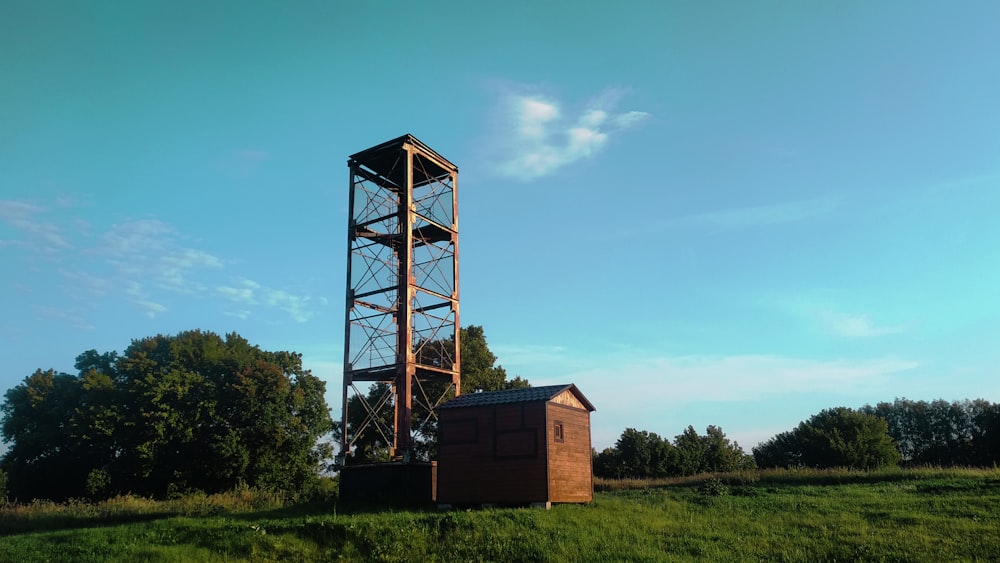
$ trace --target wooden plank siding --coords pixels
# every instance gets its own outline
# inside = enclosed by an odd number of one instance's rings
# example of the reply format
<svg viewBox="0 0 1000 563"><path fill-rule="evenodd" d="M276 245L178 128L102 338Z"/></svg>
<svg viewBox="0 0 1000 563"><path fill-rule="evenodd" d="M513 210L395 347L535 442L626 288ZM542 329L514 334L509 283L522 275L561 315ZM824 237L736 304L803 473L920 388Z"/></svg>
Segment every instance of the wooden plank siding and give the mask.
<svg viewBox="0 0 1000 563"><path fill-rule="evenodd" d="M546 406L548 423L547 442L548 489L550 502L589 502L593 500L593 485L590 419L590 413L584 409L567 406L554 402L548 402ZM557 441L554 430L556 422L562 425L562 441Z"/></svg>
<svg viewBox="0 0 1000 563"><path fill-rule="evenodd" d="M567 385L461 396L439 408L439 430L437 479L437 500L439 504L461 505L506 504L510 505L591 502L593 498L590 413L594 408L573 385Z"/></svg>
<svg viewBox="0 0 1000 563"><path fill-rule="evenodd" d="M546 444L546 427L544 403L539 402L440 411L441 439L438 448L438 502L446 504L523 504L547 501ZM475 420L477 442L452 443L447 432L453 420L467 428L470 420ZM462 430L463 438L468 436L468 430Z"/></svg>

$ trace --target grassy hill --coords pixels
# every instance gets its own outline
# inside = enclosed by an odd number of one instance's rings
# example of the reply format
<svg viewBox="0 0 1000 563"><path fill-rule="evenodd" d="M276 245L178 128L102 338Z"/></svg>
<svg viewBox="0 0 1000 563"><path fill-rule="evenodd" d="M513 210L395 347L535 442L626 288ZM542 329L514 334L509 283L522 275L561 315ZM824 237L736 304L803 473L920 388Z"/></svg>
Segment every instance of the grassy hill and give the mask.
<svg viewBox="0 0 1000 563"><path fill-rule="evenodd" d="M7 506L0 510L0 561L339 561L686 561L691 560L868 561L1000 560L1000 470L921 469L872 472L828 471L768 471L648 482L600 481L594 504L557 506L548 511L524 508L447 511L338 506L331 502L283 506L279 497L249 491L160 502L124 497L97 504Z"/></svg>

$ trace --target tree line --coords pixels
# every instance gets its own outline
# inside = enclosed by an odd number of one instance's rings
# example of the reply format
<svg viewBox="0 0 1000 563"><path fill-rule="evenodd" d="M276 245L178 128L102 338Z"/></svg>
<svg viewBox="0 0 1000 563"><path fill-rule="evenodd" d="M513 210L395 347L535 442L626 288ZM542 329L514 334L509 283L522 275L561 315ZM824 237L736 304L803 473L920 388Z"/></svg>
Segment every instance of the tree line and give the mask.
<svg viewBox="0 0 1000 563"><path fill-rule="evenodd" d="M314 486L334 451L327 439L346 430L332 420L324 397L325 383L303 368L300 353L266 351L234 333L223 336L197 330L133 340L124 353L87 351L75 358L76 375L40 369L6 392L1 406L0 435L11 446L0 462L0 497L64 499L74 497L98 498L125 492L164 497L192 490L216 493L242 485L300 493ZM900 399L857 408L828 408L746 452L717 426L708 426L703 436L690 426L672 440L644 430L626 429L614 446L592 456L595 476L610 478L650 478L773 467L848 467L867 469L891 465L993 465L1000 462L1000 405L980 399L950 402ZM526 387L530 384L520 377L510 378L489 349L482 326L461 328L463 393ZM370 426L360 430L365 413L359 402L381 397L384 384L374 384L366 397L352 397L347 432L358 437L347 463L388 460L390 443ZM418 458L435 458L437 425L433 417L414 416L425 421L415 429L414 441Z"/></svg>
<svg viewBox="0 0 1000 563"><path fill-rule="evenodd" d="M928 402L898 398L892 402L882 402L857 409L839 407L823 410L788 431L779 434L753 448L751 457L735 442L730 441L719 427L709 425L705 435L700 435L690 426L672 442L652 432L630 428L625 430L614 446L593 454L594 476L609 478L650 478L733 471L753 468L794 467L871 469L894 465L992 466L1000 462L1000 405L981 399L949 402L942 400Z"/></svg>
<svg viewBox="0 0 1000 563"><path fill-rule="evenodd" d="M738 443L728 439L720 427L708 425L705 435L699 435L691 425L681 434L676 436L673 442L654 433L629 428L624 431L614 446L594 454L593 467L595 476L607 478L653 478L690 475L711 472L725 472L755 468L754 459L745 453Z"/></svg>
<svg viewBox="0 0 1000 563"><path fill-rule="evenodd" d="M929 402L897 398L893 403L881 402L874 406L866 405L859 411L886 420L888 434L893 439L900 454L902 463L906 465L934 465L991 466L1000 462L1000 404L981 399L949 402L941 399Z"/></svg>
<svg viewBox="0 0 1000 563"><path fill-rule="evenodd" d="M326 384L303 367L300 353L265 351L233 332L224 336L195 330L134 340L123 354L86 350L75 359L75 374L40 369L6 392L0 410L0 436L11 446L0 461L0 500L102 498L124 492L163 498L196 490L212 494L243 485L298 494L309 492L333 457L332 437L344 430L332 420L324 395ZM462 328L462 385L465 392L524 387L529 383L520 377L510 378L488 346L482 326ZM370 427L359 437L357 450L348 461L373 461L387 458L388 446ZM436 428L433 419L417 431L424 457L434 455ZM355 396L348 431L353 433L364 413ZM369 398L380 391L378 383L370 391Z"/></svg>
<svg viewBox="0 0 1000 563"><path fill-rule="evenodd" d="M1000 462L1000 405L982 399L948 402L941 399L929 402L898 398L892 402L881 402L874 406L866 405L856 410L843 407L824 410L790 431L782 433L754 448L754 457L761 467L805 466L822 467L835 466L869 468L900 464L907 466L933 465L950 466L990 466Z"/></svg>

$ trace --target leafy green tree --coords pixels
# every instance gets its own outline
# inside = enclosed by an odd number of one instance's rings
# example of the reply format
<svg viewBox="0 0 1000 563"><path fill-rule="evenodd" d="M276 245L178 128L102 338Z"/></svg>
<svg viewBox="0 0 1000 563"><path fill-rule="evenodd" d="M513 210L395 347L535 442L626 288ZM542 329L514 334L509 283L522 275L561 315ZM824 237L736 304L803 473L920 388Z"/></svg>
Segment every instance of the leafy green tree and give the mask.
<svg viewBox="0 0 1000 563"><path fill-rule="evenodd" d="M994 466L1000 462L1000 404L993 403L983 400L976 400L975 405L974 417L975 431L973 437L974 457L976 465L985 466Z"/></svg>
<svg viewBox="0 0 1000 563"><path fill-rule="evenodd" d="M229 489L239 483L297 492L316 479L321 460L329 456L330 448L318 440L332 428L324 396L324 383L302 368L300 354L264 351L234 333L222 338L211 332L189 331L173 336L160 335L133 341L123 354L86 352L77 357L78 376L38 371L7 393L3 407L3 437L13 444L2 465L10 473L12 489L20 498L101 495L121 491L160 495L194 489L211 492Z"/></svg>
<svg viewBox="0 0 1000 563"><path fill-rule="evenodd" d="M117 366L129 404L135 406L126 414L127 442L132 455L130 473L154 488L153 493L165 493L159 488L166 484L174 489L221 490L243 482L251 485L296 491L314 477L321 458L328 452L317 441L333 427L324 397L325 384L301 366L301 355L289 352L265 352L234 333L223 339L214 334L191 330L173 337L158 336L136 341L128 348Z"/></svg>
<svg viewBox="0 0 1000 563"><path fill-rule="evenodd" d="M82 488L87 471L78 464L78 455L81 449L69 430L75 426L73 416L80 399L82 388L75 376L50 370L37 370L19 385L7 391L2 407L3 417L2 432L4 440L11 445L3 460L2 469L8 473L10 493L15 498L26 500L45 493L51 498L62 499L73 495Z"/></svg>
<svg viewBox="0 0 1000 563"><path fill-rule="evenodd" d="M846 467L860 469L870 469L897 464L900 460L900 454L888 432L888 426L885 420L876 416L844 407L838 407L824 410L802 422L788 435L780 435L755 449L754 454L760 466L776 466L793 465L792 461L811 467ZM784 448L783 452L777 450Z"/></svg>
<svg viewBox="0 0 1000 563"><path fill-rule="evenodd" d="M757 466L767 468L777 467L782 468L793 468L803 466L801 449L798 445L795 431L787 431L779 434L753 448L752 453Z"/></svg>
<svg viewBox="0 0 1000 563"><path fill-rule="evenodd" d="M721 427L711 425L706 428L706 435L699 437L704 447L703 452L701 472L728 472L755 468L756 464L752 456L745 453L738 443L727 438Z"/></svg>
<svg viewBox="0 0 1000 563"><path fill-rule="evenodd" d="M668 441L662 438L655 433L628 428L622 434L615 445L618 467L618 477L633 478L663 477L669 474L674 461L674 449Z"/></svg>
<svg viewBox="0 0 1000 563"><path fill-rule="evenodd" d="M701 436L690 426L672 442L653 433L629 428L624 431L614 447L593 454L595 476L612 478L649 478L695 474L707 472L726 472L756 467L753 458L746 454L738 444L729 440L719 426L708 426L706 436Z"/></svg>
<svg viewBox="0 0 1000 563"><path fill-rule="evenodd" d="M532 387L529 381L519 376L516 376L512 379L506 379L503 386L503 389L519 389Z"/></svg>
<svg viewBox="0 0 1000 563"><path fill-rule="evenodd" d="M677 459L676 470L679 475L693 475L702 472L705 464L704 459L707 453L707 448L705 443L699 436L693 427L689 425L682 434L675 437L674 445L677 451Z"/></svg>
<svg viewBox="0 0 1000 563"><path fill-rule="evenodd" d="M996 410L997 406L983 399L948 402L940 399L929 402L897 398L893 403L881 402L874 407L866 405L861 411L886 419L890 436L896 441L904 463L911 465L992 465L1000 456L987 454L989 448L984 446L991 440L988 434L990 412Z"/></svg>
<svg viewBox="0 0 1000 563"><path fill-rule="evenodd" d="M394 417L393 406L388 383L375 383L369 386L368 392L365 396L353 395L348 399L348 431L354 442L352 451L344 460L345 464L367 463L389 461ZM343 430L343 423L339 420L334 422L333 434L336 441L340 442ZM369 416L366 404L377 413L377 419L368 420Z"/></svg>
<svg viewBox="0 0 1000 563"><path fill-rule="evenodd" d="M493 391L505 389L507 384L507 375L505 369L500 365L496 365L497 357L489 348L483 326L471 325L461 329L461 373L462 393L466 394L482 391Z"/></svg>
<svg viewBox="0 0 1000 563"><path fill-rule="evenodd" d="M593 472L595 476L607 478L620 479L625 477L625 468L618 449L614 447L607 447L599 453L594 449L592 449L592 464Z"/></svg>

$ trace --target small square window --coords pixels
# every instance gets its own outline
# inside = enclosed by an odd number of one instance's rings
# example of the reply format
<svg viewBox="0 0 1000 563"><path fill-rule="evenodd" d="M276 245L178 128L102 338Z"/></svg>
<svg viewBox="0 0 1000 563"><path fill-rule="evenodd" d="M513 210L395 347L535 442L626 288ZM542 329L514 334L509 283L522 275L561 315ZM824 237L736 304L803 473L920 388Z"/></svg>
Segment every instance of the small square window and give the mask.
<svg viewBox="0 0 1000 563"><path fill-rule="evenodd" d="M554 421L554 441L560 443L564 442L564 424L560 421Z"/></svg>

